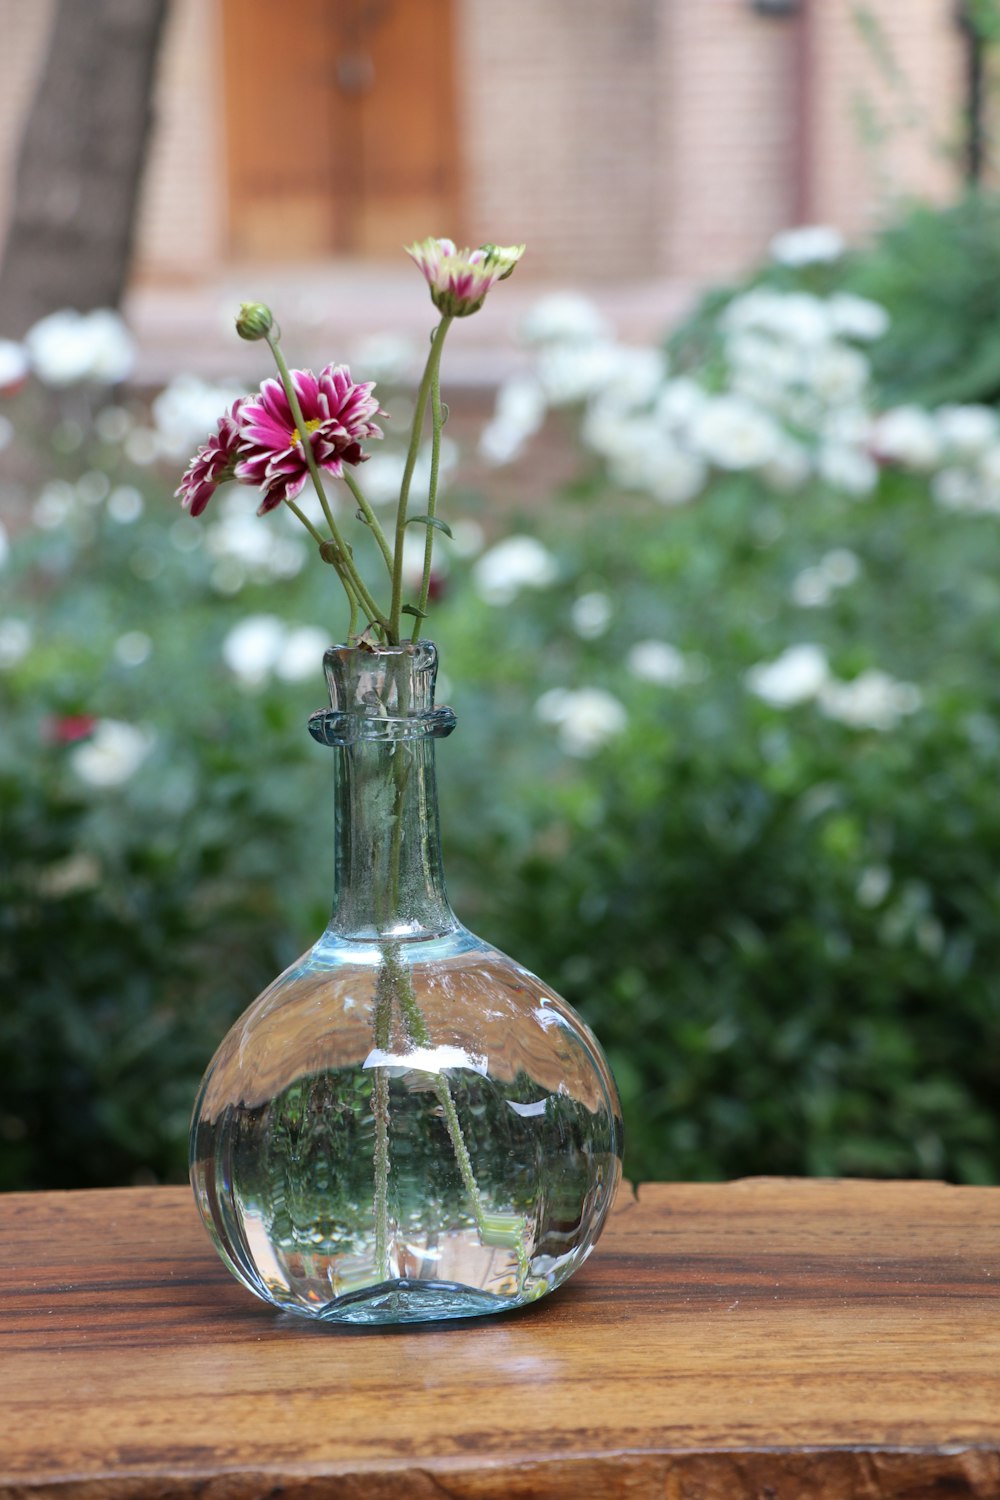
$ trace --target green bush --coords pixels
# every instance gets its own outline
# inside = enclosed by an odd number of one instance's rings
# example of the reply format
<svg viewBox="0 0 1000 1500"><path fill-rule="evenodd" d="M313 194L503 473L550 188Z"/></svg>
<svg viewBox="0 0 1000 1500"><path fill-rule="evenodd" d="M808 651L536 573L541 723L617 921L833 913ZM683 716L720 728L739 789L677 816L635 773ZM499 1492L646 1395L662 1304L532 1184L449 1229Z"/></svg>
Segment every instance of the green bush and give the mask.
<svg viewBox="0 0 1000 1500"><path fill-rule="evenodd" d="M934 501L927 478L883 469L855 499L813 477L780 494L759 473L710 474L698 499L674 510L615 488L588 459L570 488L532 516L473 494L448 496L442 514L477 516L491 535L528 530L550 550L555 578L498 606L484 600L475 560L455 555L432 623L460 729L441 749L445 851L454 904L471 926L557 985L593 1025L609 1052L626 1104L627 1170L636 1179L790 1172L1000 1179L1000 827L995 787L1000 728L995 509L961 515ZM280 516L252 519L253 496L217 497L199 523L178 513L170 465L151 466L134 416L83 412L33 388L9 408L22 435L46 432L40 462L56 470L12 532L0 621L0 802L4 855L0 876L0 1187L43 1187L181 1178L189 1107L203 1066L236 1014L323 926L333 876L331 761L304 730L322 692L318 651L310 679L268 668L247 682L225 663L232 628L260 614L336 636L344 624L325 568L279 562L291 539ZM133 727L134 766L104 778L81 760L91 717ZM725 380L709 319L688 362L709 384ZM788 649L799 645L825 678L789 689ZM830 266L804 276L814 290L836 290L846 272ZM596 691L576 739L567 694ZM767 671L784 661L785 689L762 688Z"/></svg>
<svg viewBox="0 0 1000 1500"><path fill-rule="evenodd" d="M846 290L880 303L890 316L889 330L871 351L874 380L884 407L913 402L931 407L951 403L1000 403L1000 195L974 192L947 209L916 203L878 235L869 251L851 251L835 261L798 270L770 262L733 287L712 289L669 338L668 345L679 370L713 371L720 357L719 316L734 298L757 286L779 291L803 290L823 296Z"/></svg>

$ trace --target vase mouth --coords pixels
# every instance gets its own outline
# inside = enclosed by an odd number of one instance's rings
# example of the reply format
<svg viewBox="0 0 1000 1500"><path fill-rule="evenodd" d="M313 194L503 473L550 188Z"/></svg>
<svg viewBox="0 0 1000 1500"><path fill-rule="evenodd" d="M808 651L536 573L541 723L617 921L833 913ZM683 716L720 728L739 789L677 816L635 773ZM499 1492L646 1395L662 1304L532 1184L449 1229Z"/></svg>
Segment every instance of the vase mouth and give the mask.
<svg viewBox="0 0 1000 1500"><path fill-rule="evenodd" d="M369 645L338 643L328 647L324 653L324 666L327 671L336 663L363 665L367 661L411 659L414 670L425 670L432 665L436 667L438 654L436 644L426 638L393 645L378 643Z"/></svg>
<svg viewBox="0 0 1000 1500"><path fill-rule="evenodd" d="M433 642L422 640L394 646L362 646L342 644L328 648L324 655L324 671L330 695L331 708L310 716L309 727L314 738L327 745L344 745L360 740L394 740L426 737L443 738L455 727L455 715L449 707L435 708L435 682L437 670L437 649Z"/></svg>

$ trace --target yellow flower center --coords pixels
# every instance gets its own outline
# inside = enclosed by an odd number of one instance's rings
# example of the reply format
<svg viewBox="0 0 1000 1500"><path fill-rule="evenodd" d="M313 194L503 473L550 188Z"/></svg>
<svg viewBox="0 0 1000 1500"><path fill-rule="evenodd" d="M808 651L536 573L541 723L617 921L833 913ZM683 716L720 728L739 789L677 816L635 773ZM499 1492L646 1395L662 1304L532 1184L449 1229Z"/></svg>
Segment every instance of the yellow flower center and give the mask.
<svg viewBox="0 0 1000 1500"><path fill-rule="evenodd" d="M321 424L322 419L317 418L307 420L305 424L306 431L311 433L317 429ZM297 426L291 430L290 439L290 444L293 445L301 443L301 436Z"/></svg>

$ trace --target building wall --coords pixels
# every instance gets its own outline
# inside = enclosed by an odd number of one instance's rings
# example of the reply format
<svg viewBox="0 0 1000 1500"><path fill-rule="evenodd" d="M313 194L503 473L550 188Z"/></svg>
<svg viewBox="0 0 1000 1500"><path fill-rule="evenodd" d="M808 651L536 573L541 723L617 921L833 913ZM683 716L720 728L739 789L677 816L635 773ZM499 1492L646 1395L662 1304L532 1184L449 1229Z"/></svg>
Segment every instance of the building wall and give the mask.
<svg viewBox="0 0 1000 1500"><path fill-rule="evenodd" d="M534 270L558 275L571 265L575 276L637 277L649 274L658 236L659 194L656 189L659 123L665 103L659 88L658 65L663 43L662 0L546 0L464 0L459 8L458 69L463 142L466 154L466 231L471 241L530 241Z"/></svg>
<svg viewBox="0 0 1000 1500"><path fill-rule="evenodd" d="M949 3L915 4L913 0L881 0L866 7L872 19L867 29L858 26L851 5L814 2L810 11L808 51L812 101L811 179L812 217L837 224L849 235L863 233L884 219L900 199L916 196L940 201L953 194L959 174L955 158L961 127L964 46L954 20L956 8Z"/></svg>
<svg viewBox="0 0 1000 1500"><path fill-rule="evenodd" d="M834 223L856 236L872 228L900 196L946 197L958 183L953 146L960 127L963 49L949 0L864 0L877 22L876 45L859 34L856 6L845 0L803 0L809 20L760 17L748 0L503 0L454 0L459 149L464 157L463 221L455 229L471 242L530 240L532 273L573 280L672 277L695 280L731 275L752 263L778 229L803 221ZM138 275L158 278L197 277L224 263L227 251L219 0L173 0L157 93L157 120L138 225ZM3 226L19 139L53 12L53 0L0 0L0 234ZM424 227L435 233L454 232L444 224Z"/></svg>
<svg viewBox="0 0 1000 1500"><path fill-rule="evenodd" d="M793 182L795 139L795 21L760 17L745 0L666 0L661 95L664 111L662 138L665 181L659 193L661 269L680 276L716 276L733 273L759 255L775 232L794 218Z"/></svg>
<svg viewBox="0 0 1000 1500"><path fill-rule="evenodd" d="M217 265L225 254L225 195L223 177L223 122L219 60L221 44L219 17L214 0L171 0L155 99L155 124L137 224L136 260L143 276L196 276Z"/></svg>
<svg viewBox="0 0 1000 1500"><path fill-rule="evenodd" d="M24 118L33 96L37 75L44 55L54 9L54 0L36 0L30 5L21 0L0 0L0 36L3 40L0 49L0 239L7 221Z"/></svg>

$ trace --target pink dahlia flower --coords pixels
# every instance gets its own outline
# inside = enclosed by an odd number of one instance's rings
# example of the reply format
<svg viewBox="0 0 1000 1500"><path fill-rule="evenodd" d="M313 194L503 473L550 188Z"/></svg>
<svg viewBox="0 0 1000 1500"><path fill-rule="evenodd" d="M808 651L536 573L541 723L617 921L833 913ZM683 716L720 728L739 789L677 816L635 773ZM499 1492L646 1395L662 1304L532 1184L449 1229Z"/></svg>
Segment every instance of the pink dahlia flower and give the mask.
<svg viewBox="0 0 1000 1500"><path fill-rule="evenodd" d="M311 371L292 370L291 375L317 466L335 477L342 477L344 464L357 465L367 458L360 445L362 439L383 437L382 431L370 418L381 413L372 383L354 384L347 366L327 366L317 378ZM303 442L282 384L274 378L262 382L259 395L244 400L240 416L241 438L235 476L238 480L259 486L265 493L257 514L264 514L301 493L309 474Z"/></svg>
<svg viewBox="0 0 1000 1500"><path fill-rule="evenodd" d="M191 461L175 494L194 517L201 514L219 485L233 478L238 456L238 447L241 435L240 422L244 398L239 398L218 421L217 430L197 452Z"/></svg>
<svg viewBox="0 0 1000 1500"><path fill-rule="evenodd" d="M506 247L485 245L474 250L457 248L450 239L429 238L405 248L424 275L430 288L433 303L444 315L462 317L478 311L493 284L510 276L524 252L525 245Z"/></svg>

